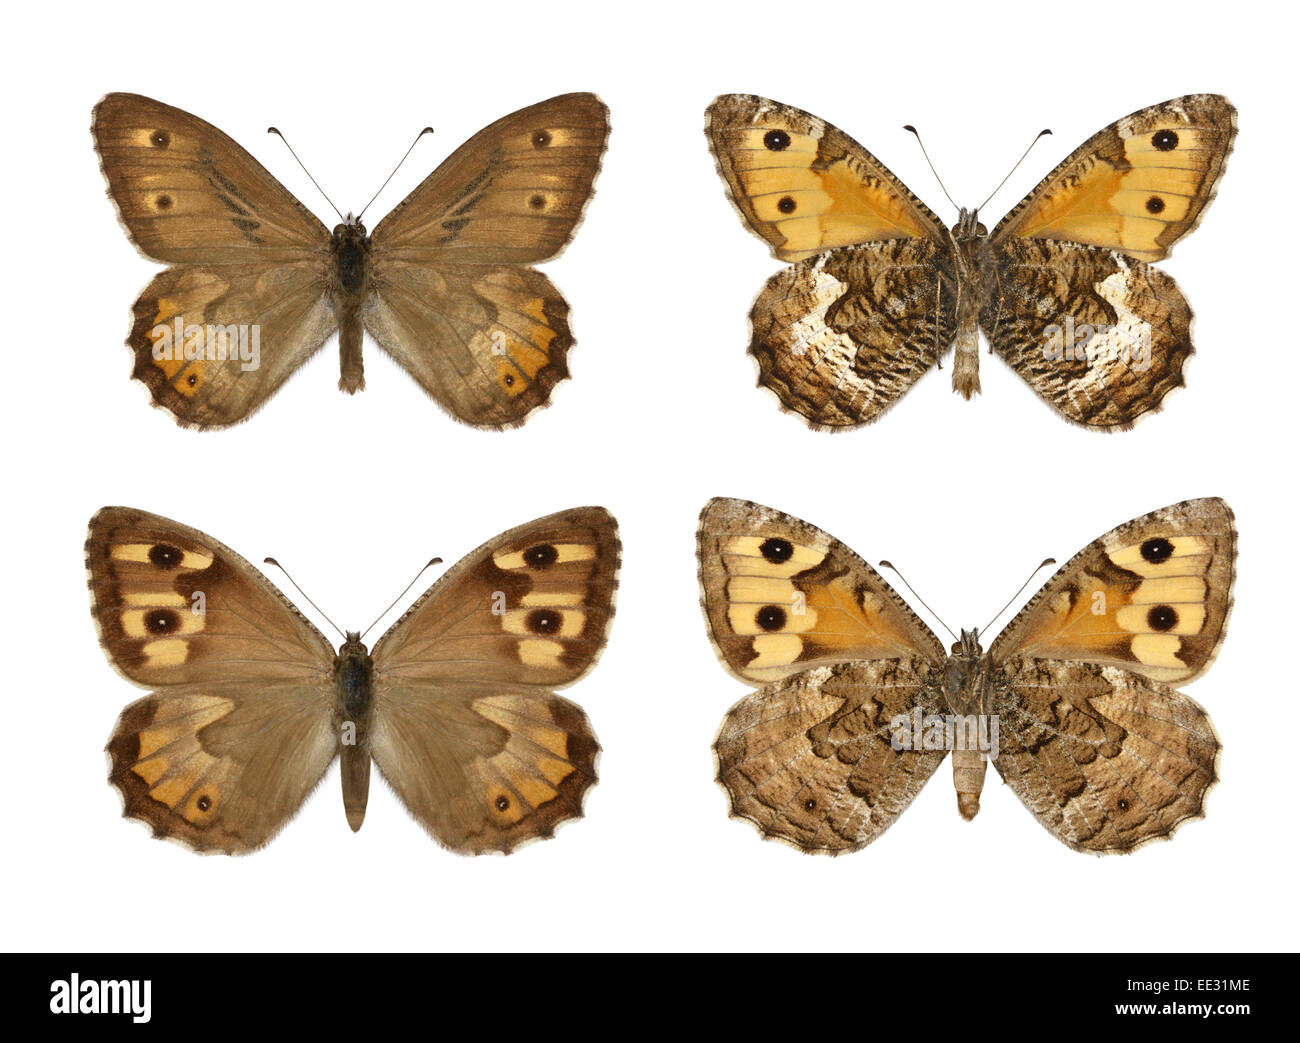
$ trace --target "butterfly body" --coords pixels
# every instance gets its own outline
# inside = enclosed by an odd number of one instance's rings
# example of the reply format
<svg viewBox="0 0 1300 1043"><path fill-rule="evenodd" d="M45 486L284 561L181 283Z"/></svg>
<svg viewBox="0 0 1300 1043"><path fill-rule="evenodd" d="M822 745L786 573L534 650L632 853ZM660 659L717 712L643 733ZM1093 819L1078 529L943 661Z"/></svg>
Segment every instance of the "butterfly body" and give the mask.
<svg viewBox="0 0 1300 1043"><path fill-rule="evenodd" d="M570 239L591 194L609 130L607 109L593 94L577 93L550 99L500 118L461 146L370 231L349 214L332 232L233 139L188 112L139 95L107 94L95 108L92 131L111 197L129 237L147 257L173 265L156 276L136 301L127 342L135 360L133 374L183 426L222 428L247 418L335 333L340 335L340 388L349 394L363 389L362 343L366 332L441 406L464 423L491 428L513 427L549 401L551 389L568 375L566 356L572 344L567 303L545 275L529 265L555 257Z"/></svg>
<svg viewBox="0 0 1300 1043"><path fill-rule="evenodd" d="M1173 280L1149 265L1195 227L1214 193L1236 134L1235 109L1220 95L1187 95L1140 110L1093 135L989 232L968 209L950 229L860 144L830 124L797 108L752 95L722 95L708 108L706 134L733 203L747 225L791 266L769 279L752 307L750 353L759 366L759 383L816 428L848 428L876 420L953 347L953 388L968 400L979 391L978 335L1065 419L1097 430L1123 429L1159 407L1167 393L1183 383L1182 367L1192 352L1189 307Z"/></svg>
<svg viewBox="0 0 1300 1043"><path fill-rule="evenodd" d="M1068 561L984 651L975 630L965 630L949 651L867 563L830 535L796 518L744 500L715 499L700 514L699 554L702 603L714 647L731 673L760 688L730 709L715 741L719 781L729 791L733 815L754 821L765 834L812 852L854 851L878 837L903 811L951 751L959 813L974 819L989 761L1045 828L1074 849L1099 853L1130 851L1201 815L1205 794L1217 779L1218 738L1206 712L1170 685L1203 673L1222 641L1234 572L1235 530L1228 506L1216 499L1185 501L1132 520L1099 538Z"/></svg>
<svg viewBox="0 0 1300 1043"><path fill-rule="evenodd" d="M602 507L575 508L511 529L469 554L423 594L369 650L355 631L336 649L259 571L216 539L169 519L128 508L108 507L92 518L86 549L93 608L103 647L118 671L152 691L123 710L109 742L110 780L123 796L124 813L200 851L248 852L266 843L293 815L338 756L346 820L355 832L365 818L372 760L409 810L435 839L458 852L508 851L582 815L583 796L594 783L598 743L581 708L550 690L572 683L588 670L603 647L612 613L619 555L616 522Z"/></svg>

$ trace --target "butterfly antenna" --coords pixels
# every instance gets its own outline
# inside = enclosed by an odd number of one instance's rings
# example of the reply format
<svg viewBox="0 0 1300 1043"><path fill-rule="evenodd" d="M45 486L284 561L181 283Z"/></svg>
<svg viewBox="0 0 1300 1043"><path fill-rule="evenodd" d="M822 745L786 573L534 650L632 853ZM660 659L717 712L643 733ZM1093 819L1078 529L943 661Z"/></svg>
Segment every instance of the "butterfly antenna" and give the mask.
<svg viewBox="0 0 1300 1043"><path fill-rule="evenodd" d="M267 132L278 136L289 150L291 154L320 193L335 211L341 222L346 220L328 196L310 173L287 141L283 133L273 126L268 128Z"/></svg>
<svg viewBox="0 0 1300 1043"><path fill-rule="evenodd" d="M379 621L383 619L394 606L400 602L419 579L429 568L436 564L442 563L443 558L435 557L423 566L404 590L366 629L361 635L362 640Z"/></svg>
<svg viewBox="0 0 1300 1043"><path fill-rule="evenodd" d="M1043 136L1047 136L1052 134L1051 128L1046 128L1038 133L1024 153L1002 181L981 205L978 210L983 210L987 204L1007 182L1028 155L1034 146Z"/></svg>
<svg viewBox="0 0 1300 1043"><path fill-rule="evenodd" d="M919 133L915 127L911 125L905 125L903 129L913 134L916 138L926 161L945 195L954 209L961 209L956 203L948 192L929 157Z"/></svg>
<svg viewBox="0 0 1300 1043"><path fill-rule="evenodd" d="M1055 559L1048 558L1038 565L1019 589L999 612L995 614L985 627L980 629L976 634L984 634L989 628L1023 592L1039 571L1048 566L1056 563Z"/></svg>
<svg viewBox="0 0 1300 1043"><path fill-rule="evenodd" d="M266 557L263 562L273 565L281 570L289 581L302 597L337 631L347 640L347 634L333 622L305 593L283 566L274 557Z"/></svg>
<svg viewBox="0 0 1300 1043"><path fill-rule="evenodd" d="M947 625L914 590L899 570L887 560L883 560L878 563L882 568L887 568L894 572L916 600L922 604L931 615L953 638L955 642L960 639Z"/></svg>
<svg viewBox="0 0 1300 1043"><path fill-rule="evenodd" d="M358 221L361 217L378 196L392 179L413 150L415 146L424 135L434 133L433 127L426 127L418 134L412 144L389 176L362 210L357 216Z"/></svg>

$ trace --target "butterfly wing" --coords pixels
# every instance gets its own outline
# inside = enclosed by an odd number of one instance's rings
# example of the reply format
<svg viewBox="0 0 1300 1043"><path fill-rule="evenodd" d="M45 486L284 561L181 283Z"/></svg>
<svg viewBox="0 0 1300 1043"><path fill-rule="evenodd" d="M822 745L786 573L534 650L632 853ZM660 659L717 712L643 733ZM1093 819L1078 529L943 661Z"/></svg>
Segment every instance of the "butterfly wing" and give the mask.
<svg viewBox="0 0 1300 1043"><path fill-rule="evenodd" d="M1193 681L1208 668L1223 639L1235 572L1236 535L1231 511L1222 499L1206 498L1174 504L1127 522L1097 539L1063 565L996 639L988 652L996 664L1017 656L1053 660L1079 660L1115 666L1167 684Z"/></svg>
<svg viewBox="0 0 1300 1043"><path fill-rule="evenodd" d="M475 135L442 164L375 228L372 239L370 292L363 310L364 324L375 340L410 372L431 397L461 421L488 428L516 425L549 400L551 389L568 375L566 356L572 342L567 303L547 277L525 265L553 258L570 240L592 193L609 130L607 109L594 94L580 93L557 97L510 114Z"/></svg>
<svg viewBox="0 0 1300 1043"><path fill-rule="evenodd" d="M1236 111L1222 95L1185 95L1142 109L1101 130L1065 159L997 225L991 237L995 246L1017 239L1062 240L1116 251L1149 263L1165 257L1174 243L1194 228L1215 193L1236 135Z"/></svg>
<svg viewBox="0 0 1300 1043"><path fill-rule="evenodd" d="M702 510L697 538L702 604L715 649L726 667L741 679L757 685L782 679L812 667L844 661L900 658L918 654L937 664L945 659L943 645L871 566L834 537L793 516L742 499L714 498Z"/></svg>
<svg viewBox="0 0 1300 1043"><path fill-rule="evenodd" d="M1001 752L994 762L1006 782L1049 831L1077 850L1129 851L1150 840L1169 836L1182 821L1201 815L1205 794L1217 778L1216 763L1220 745L1206 711L1169 685L1195 679L1206 670L1221 644L1231 603L1236 538L1231 511L1221 499L1209 498L1179 503L1137 518L1100 537L1063 566L995 641L991 649L1001 733Z"/></svg>
<svg viewBox="0 0 1300 1043"><path fill-rule="evenodd" d="M587 507L561 512L503 533L466 557L433 586L376 644L372 755L381 772L412 813L441 844L461 852L508 851L528 840L551 835L558 822L581 816L584 792L595 782L596 739L581 708L549 690L575 681L591 668L603 647L612 615L620 552L615 519L603 508Z"/></svg>
<svg viewBox="0 0 1300 1043"><path fill-rule="evenodd" d="M733 815L753 821L766 835L786 840L807 851L837 853L860 848L884 831L911 801L944 758L947 750L910 749L892 742L896 717L939 711L937 678L944 656L942 645L880 576L849 548L805 521L747 501L721 498L710 501L701 514L698 542L702 603L715 648L727 668L744 680L767 685L738 702L727 715L715 743L719 781L730 794Z"/></svg>
<svg viewBox="0 0 1300 1043"><path fill-rule="evenodd" d="M264 844L291 817L323 775L339 746L332 724L333 691L329 677L334 654L327 640L251 564L211 537L168 519L129 508L107 507L91 519L86 550L93 614L106 655L124 677L156 691L124 709L110 740L111 780L124 797L124 814L150 824L156 836L181 839L200 851L244 852Z"/></svg>
<svg viewBox="0 0 1300 1043"><path fill-rule="evenodd" d="M793 264L770 278L752 308L750 353L759 364L759 384L774 392L784 409L802 415L812 427L841 429L874 421L924 375L952 344L956 329L956 290L948 252L929 239L913 238L848 247Z"/></svg>
<svg viewBox="0 0 1300 1043"><path fill-rule="evenodd" d="M287 377L331 335L337 326L329 302L329 231L241 146L215 127L182 110L133 94L109 94L95 107L92 131L109 191L130 238L146 256L176 265L157 276L133 305L133 324L126 343L135 357L133 376L145 383L157 404L170 411L181 424L204 428L228 426L246 418L273 394Z"/></svg>
<svg viewBox="0 0 1300 1043"><path fill-rule="evenodd" d="M904 748L895 741L900 718L909 722L918 709L924 714L943 712L928 680L932 667L922 656L914 656L816 667L767 686L739 701L726 716L714 744L718 780L730 794L732 816L750 820L768 837L784 840L807 852L837 854L860 849L884 832L911 802L947 755L947 751Z"/></svg>
<svg viewBox="0 0 1300 1043"><path fill-rule="evenodd" d="M1022 376L1039 396L1071 422L1094 428L1127 429L1144 415L1159 409L1167 393L1184 384L1183 367L1193 351L1190 333L1192 311L1173 279L1156 268L1111 251L1064 242L1010 240L997 253L997 284L983 306L980 322L992 349Z"/></svg>
<svg viewBox="0 0 1300 1043"><path fill-rule="evenodd" d="M772 246L774 257L793 262L839 247L893 239L928 238L941 245L948 241L943 227L935 215L865 148L830 124L799 109L753 95L720 95L706 112L706 135L733 203L748 226Z"/></svg>
<svg viewBox="0 0 1300 1043"><path fill-rule="evenodd" d="M1205 795L1217 779L1217 759L1221 747L1210 718L1196 702L1172 688L1133 671L1091 663L1015 658L1000 668L995 707L999 723L999 753L994 763L1001 777L1048 831L1075 850L1103 853L1128 852L1152 840L1168 838L1185 820L1202 817Z"/></svg>
<svg viewBox="0 0 1300 1043"><path fill-rule="evenodd" d="M1047 176L995 229L991 237L997 270L996 285L982 309L981 324L992 348L1069 421L1093 427L1121 430L1158 408L1170 390L1183 385L1182 368L1192 353L1191 310L1173 279L1149 266L1196 226L1215 192L1236 134L1235 109L1219 95L1189 95L1142 109L1094 135Z"/></svg>

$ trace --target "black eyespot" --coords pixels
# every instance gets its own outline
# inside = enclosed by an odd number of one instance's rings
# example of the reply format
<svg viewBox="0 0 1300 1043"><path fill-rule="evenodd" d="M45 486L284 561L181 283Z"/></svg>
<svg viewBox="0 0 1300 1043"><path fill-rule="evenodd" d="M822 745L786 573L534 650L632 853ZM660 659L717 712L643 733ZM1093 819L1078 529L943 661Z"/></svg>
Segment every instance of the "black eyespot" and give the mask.
<svg viewBox="0 0 1300 1043"><path fill-rule="evenodd" d="M190 374L186 379L187 386L192 387L196 386L198 382L198 378L196 374Z"/></svg>
<svg viewBox="0 0 1300 1043"><path fill-rule="evenodd" d="M155 204L158 210L169 210L173 204L173 198L169 195L164 193L159 195L155 199Z"/></svg>
<svg viewBox="0 0 1300 1043"><path fill-rule="evenodd" d="M780 212L784 214L789 214L794 212L796 208L796 202L791 196L784 196L778 202L777 207Z"/></svg>
<svg viewBox="0 0 1300 1043"><path fill-rule="evenodd" d="M546 200L544 196L540 194L535 194L530 197L528 202L530 207L535 210L540 210L545 208Z"/></svg>
<svg viewBox="0 0 1300 1043"><path fill-rule="evenodd" d="M494 803L495 806L498 811L503 812L507 811L510 806L510 801L508 797L502 795L497 797Z"/></svg>
<svg viewBox="0 0 1300 1043"><path fill-rule="evenodd" d="M809 798L804 803L804 809L808 811L814 811L817 805L815 799Z"/></svg>
<svg viewBox="0 0 1300 1043"><path fill-rule="evenodd" d="M1160 214L1165 208L1165 204L1164 200L1157 196L1152 196L1146 202L1145 206L1148 212L1152 214Z"/></svg>
<svg viewBox="0 0 1300 1043"><path fill-rule="evenodd" d="M760 552L767 561L774 564L781 564L787 562L793 556L794 548L790 542L782 538L773 537L764 541L760 548Z"/></svg>
<svg viewBox="0 0 1300 1043"><path fill-rule="evenodd" d="M755 622L763 631L774 632L783 629L787 620L787 614L782 607L775 605L767 605L760 608L755 615Z"/></svg>
<svg viewBox="0 0 1300 1043"><path fill-rule="evenodd" d="M171 569L179 565L183 558L183 552L175 546L164 544L155 544L150 549L148 555L150 562L156 567L163 569Z"/></svg>
<svg viewBox="0 0 1300 1043"><path fill-rule="evenodd" d="M1172 629L1177 625L1179 617L1177 611L1170 605L1160 605L1152 608L1148 611L1147 621L1152 630L1159 632L1166 632Z"/></svg>
<svg viewBox="0 0 1300 1043"><path fill-rule="evenodd" d="M1154 564L1159 564L1164 562L1172 556L1174 548L1170 541L1162 537L1150 538L1142 544L1140 551L1143 558L1148 562Z"/></svg>
<svg viewBox="0 0 1300 1043"><path fill-rule="evenodd" d="M503 378L503 383L507 388L512 387L515 383L515 378L512 374L506 373Z"/></svg>
<svg viewBox="0 0 1300 1043"><path fill-rule="evenodd" d="M534 568L547 568L555 564L558 559L559 552L555 546L550 544L540 544L531 547L523 552L523 558L526 564Z"/></svg>
<svg viewBox="0 0 1300 1043"><path fill-rule="evenodd" d="M765 147L772 151L781 151L789 147L791 140L789 136L785 131L776 129L768 131L764 136L763 141Z"/></svg>
<svg viewBox="0 0 1300 1043"><path fill-rule="evenodd" d="M197 809L201 812L206 812L212 808L212 800L206 795L201 795L196 802Z"/></svg>
<svg viewBox="0 0 1300 1043"><path fill-rule="evenodd" d="M168 609L154 609L144 615L144 628L152 635L163 635L176 632L180 626L180 618L175 611Z"/></svg>
<svg viewBox="0 0 1300 1043"><path fill-rule="evenodd" d="M531 632L537 634L555 634L561 629L563 621L562 614L553 610L540 608L532 611L525 619L525 626Z"/></svg>
<svg viewBox="0 0 1300 1043"><path fill-rule="evenodd" d="M167 148L170 143L170 135L167 131L159 129L154 131L150 136L150 141L153 146L160 148Z"/></svg>
<svg viewBox="0 0 1300 1043"><path fill-rule="evenodd" d="M547 130L542 129L534 132L531 139L534 147L538 149L545 148L551 144L553 139L551 133Z"/></svg>
<svg viewBox="0 0 1300 1043"><path fill-rule="evenodd" d="M1127 811L1130 807L1130 802L1126 799L1122 798L1118 800L1117 805L1120 811Z"/></svg>
<svg viewBox="0 0 1300 1043"><path fill-rule="evenodd" d="M1179 138L1177 133L1171 130L1165 129L1157 132L1152 136L1151 141L1153 147L1160 151L1172 151L1179 145Z"/></svg>

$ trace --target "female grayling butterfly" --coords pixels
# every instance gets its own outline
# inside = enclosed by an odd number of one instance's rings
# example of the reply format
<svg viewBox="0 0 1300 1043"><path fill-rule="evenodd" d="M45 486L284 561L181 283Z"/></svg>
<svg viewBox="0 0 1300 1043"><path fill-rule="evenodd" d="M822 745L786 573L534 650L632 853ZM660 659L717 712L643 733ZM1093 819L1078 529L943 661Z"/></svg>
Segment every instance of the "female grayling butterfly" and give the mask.
<svg viewBox="0 0 1300 1043"><path fill-rule="evenodd" d="M354 631L336 653L326 638L253 566L219 542L192 528L140 510L106 506L90 522L86 551L93 610L103 648L121 674L154 692L124 709L108 745L112 783L123 794L124 814L150 824L156 836L179 839L198 850L241 854L263 845L289 820L339 755L347 822L359 830L367 807L370 760L438 843L461 853L508 852L522 842L551 835L558 823L582 815L583 796L596 779L597 742L582 708L550 691L585 675L604 646L613 608L620 552L616 521L603 507L575 508L530 522L490 540L448 571L382 636L370 653Z"/></svg>
<svg viewBox="0 0 1300 1043"><path fill-rule="evenodd" d="M368 234L360 219L349 216L331 232L248 153L220 130L184 111L138 95L114 93L103 98L94 110L92 131L110 193L129 236L146 256L174 265L155 277L135 303L127 343L135 357L133 374L182 425L217 429L248 418L338 329L342 391L361 391L363 327L445 410L466 423L491 429L519 425L568 374L566 355L572 343L566 302L547 277L527 265L553 258L570 239L592 192L609 131L607 109L593 93L567 94L512 113L470 138Z"/></svg>

